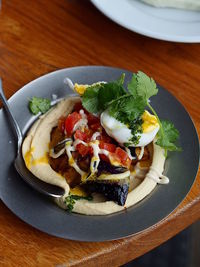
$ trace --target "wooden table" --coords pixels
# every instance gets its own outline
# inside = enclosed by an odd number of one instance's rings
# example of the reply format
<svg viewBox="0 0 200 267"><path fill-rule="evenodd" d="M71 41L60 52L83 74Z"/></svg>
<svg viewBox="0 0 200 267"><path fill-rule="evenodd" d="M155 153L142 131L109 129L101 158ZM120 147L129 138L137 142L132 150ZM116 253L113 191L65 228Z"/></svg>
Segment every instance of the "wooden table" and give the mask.
<svg viewBox="0 0 200 267"><path fill-rule="evenodd" d="M200 125L199 101L200 97L200 44L182 44L165 42L148 38L129 31L117 25L101 14L90 2L81 0L36 0L23 1L12 0L3 1L0 13L0 76L2 77L5 91L8 98L25 84L45 73L66 67L82 65L106 65L119 67L133 71L142 70L152 77L176 96L190 113L198 130ZM190 192L183 202L172 214L156 225L135 236L117 241L98 243L75 242L53 237L34 229L13 215L1 201L0 206L0 266L119 266L149 251L170 238L200 218L200 179L199 174Z"/></svg>

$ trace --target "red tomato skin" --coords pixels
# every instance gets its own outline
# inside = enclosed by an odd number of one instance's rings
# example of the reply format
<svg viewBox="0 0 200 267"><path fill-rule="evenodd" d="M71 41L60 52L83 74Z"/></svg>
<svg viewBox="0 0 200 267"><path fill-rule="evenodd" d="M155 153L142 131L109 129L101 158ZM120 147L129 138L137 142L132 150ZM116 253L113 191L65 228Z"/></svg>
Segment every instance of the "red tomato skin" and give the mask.
<svg viewBox="0 0 200 267"><path fill-rule="evenodd" d="M68 135L72 135L73 131L73 129L76 123L81 119L81 115L79 113L75 112L74 112L70 114L69 114L66 119L65 122L65 129Z"/></svg>
<svg viewBox="0 0 200 267"><path fill-rule="evenodd" d="M92 147L89 147L82 144L78 144L76 147L77 151L78 149L79 155L80 153L83 157L89 154L92 154L93 150L92 151Z"/></svg>
<svg viewBox="0 0 200 267"><path fill-rule="evenodd" d="M99 147L102 149L104 149L110 152L115 152L116 148L116 146L114 144L106 143L102 141L100 141L100 143Z"/></svg>
<svg viewBox="0 0 200 267"><path fill-rule="evenodd" d="M115 151L115 155L119 158L121 162L125 167L129 168L131 163L131 160L126 152L127 151L125 151L119 147L117 147Z"/></svg>
<svg viewBox="0 0 200 267"><path fill-rule="evenodd" d="M84 141L86 141L87 137L87 134L84 132L78 129L78 131L77 129L74 135L74 138L77 139Z"/></svg>

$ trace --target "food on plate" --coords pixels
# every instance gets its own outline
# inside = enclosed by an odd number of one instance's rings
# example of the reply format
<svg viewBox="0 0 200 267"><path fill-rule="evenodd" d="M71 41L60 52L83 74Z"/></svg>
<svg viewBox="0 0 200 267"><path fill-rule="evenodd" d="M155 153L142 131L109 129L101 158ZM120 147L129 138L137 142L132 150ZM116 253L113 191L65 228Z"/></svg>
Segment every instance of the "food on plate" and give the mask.
<svg viewBox="0 0 200 267"><path fill-rule="evenodd" d="M158 89L154 80L142 72L133 75L125 91L124 84L124 73L118 80L111 82L98 82L91 85L74 84L68 79L64 80L79 95L63 99L44 114L36 121L28 133L23 143L22 152L26 166L34 175L45 182L59 186L65 189L64 196L55 200L60 207L73 212L91 215L101 215L110 214L128 208L144 198L159 184L167 184L169 180L163 173L167 151L176 151L180 150L175 143L179 135L178 131L170 121L161 121L148 99L158 93Z"/></svg>
<svg viewBox="0 0 200 267"><path fill-rule="evenodd" d="M178 8L192 10L200 10L200 1L198 0L141 0L144 2L151 5L158 7L163 7Z"/></svg>

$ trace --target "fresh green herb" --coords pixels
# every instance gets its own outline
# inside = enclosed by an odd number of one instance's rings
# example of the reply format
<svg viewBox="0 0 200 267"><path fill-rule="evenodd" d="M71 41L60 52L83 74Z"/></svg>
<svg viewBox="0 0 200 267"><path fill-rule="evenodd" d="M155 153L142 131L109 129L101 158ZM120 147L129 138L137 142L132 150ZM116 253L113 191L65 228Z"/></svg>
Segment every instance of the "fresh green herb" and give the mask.
<svg viewBox="0 0 200 267"><path fill-rule="evenodd" d="M107 107L107 106L111 104L111 102L115 101L116 100L120 97L127 94L123 86L120 82L111 82L109 83L102 84L101 88L100 88L98 96L99 102L99 103L101 110L105 110Z"/></svg>
<svg viewBox="0 0 200 267"><path fill-rule="evenodd" d="M51 105L51 103L49 99L36 97L32 97L30 101L29 102L29 108L31 112L35 115L39 113L39 112L44 113L45 113L50 109Z"/></svg>
<svg viewBox="0 0 200 267"><path fill-rule="evenodd" d="M124 80L124 74L116 81L107 83L103 83L95 85L91 87L87 88L82 98L83 105L89 112L94 113L98 113L103 111L107 109L110 115L114 117L121 122L127 125L131 129L133 137L130 141L136 145L139 141L138 133L142 132L141 124L142 125L141 115L143 114L145 107L148 107L156 117L160 127L158 134L157 144L165 149L165 155L167 155L167 150L173 151L176 150L180 150L175 144L176 141L179 135L178 130L174 127L172 123L166 122L161 122L156 112L150 103L149 98L157 94L158 93L158 89L154 80L142 72L140 71L133 75L131 81L127 84L128 92L123 88Z"/></svg>
<svg viewBox="0 0 200 267"><path fill-rule="evenodd" d="M171 122L164 120L161 121L162 127L162 129L164 134L162 137L160 130L158 133L158 138L156 144L157 144L162 147L170 151L181 151L181 148L176 146L175 143L179 136L179 132L174 126Z"/></svg>
<svg viewBox="0 0 200 267"><path fill-rule="evenodd" d="M73 212L72 211L74 207L74 205L77 200L84 199L90 201L94 198L91 196L86 197L75 195L70 195L72 194L68 195L65 199L65 203L67 207L69 212Z"/></svg>
<svg viewBox="0 0 200 267"><path fill-rule="evenodd" d="M125 73L123 73L117 81L118 84L123 86L125 78Z"/></svg>
<svg viewBox="0 0 200 267"><path fill-rule="evenodd" d="M83 101L82 101L84 108L88 110L89 112L94 113L98 113L101 108L100 107L99 100L98 96L100 88L101 88L101 84L96 84L96 86L89 86L85 92L83 96Z"/></svg>
<svg viewBox="0 0 200 267"><path fill-rule="evenodd" d="M161 122L156 112L152 106L151 105L149 99L150 97L155 95L158 93L158 89L155 82L152 78L150 78L145 74L143 72L139 71L137 74L133 74L132 80L131 81L128 85L128 89L130 93L133 93L142 97L146 103L146 104L152 112L156 117L160 127L158 134L158 138L157 143L160 146L165 149L165 156L167 156L167 151L180 151L180 147L179 149L175 144L175 143L179 136L179 133L172 123L165 121Z"/></svg>
<svg viewBox="0 0 200 267"><path fill-rule="evenodd" d="M68 195L65 199L65 203L67 207L69 212L73 212L72 211L74 207L75 201L71 195Z"/></svg>
<svg viewBox="0 0 200 267"><path fill-rule="evenodd" d="M140 117L132 121L131 122L129 127L130 127L132 135L132 138L129 140L136 145L138 144L140 139L140 135L142 132L142 124L143 122L141 118Z"/></svg>
<svg viewBox="0 0 200 267"><path fill-rule="evenodd" d="M126 96L119 98L113 101L109 104L108 108L110 115L111 115L123 123L127 124L131 124L132 121L137 119L143 114L146 104L142 98L143 97L139 96L126 95Z"/></svg>
<svg viewBox="0 0 200 267"><path fill-rule="evenodd" d="M128 89L131 94L135 95L139 95L147 102L150 97L157 94L158 93L158 89L155 82L152 78L148 77L147 75L140 71L137 72L139 73L133 75L131 82L128 85Z"/></svg>

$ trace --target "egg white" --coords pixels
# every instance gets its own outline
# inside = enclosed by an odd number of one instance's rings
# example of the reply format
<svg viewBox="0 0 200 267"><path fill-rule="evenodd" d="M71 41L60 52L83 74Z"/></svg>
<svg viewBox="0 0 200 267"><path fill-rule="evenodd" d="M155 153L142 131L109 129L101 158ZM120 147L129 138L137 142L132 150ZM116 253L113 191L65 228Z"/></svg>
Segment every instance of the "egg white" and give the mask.
<svg viewBox="0 0 200 267"><path fill-rule="evenodd" d="M119 143L122 145L125 143L129 143L132 136L131 130L123 123L122 123L113 117L108 114L108 111L104 111L101 115L100 121L102 126L105 130L108 135L114 139ZM136 135L139 136L140 136L139 142L137 145L133 144L129 145L135 147L140 147L145 146L152 142L156 135L159 129L159 126L158 126L151 131L139 134Z"/></svg>

